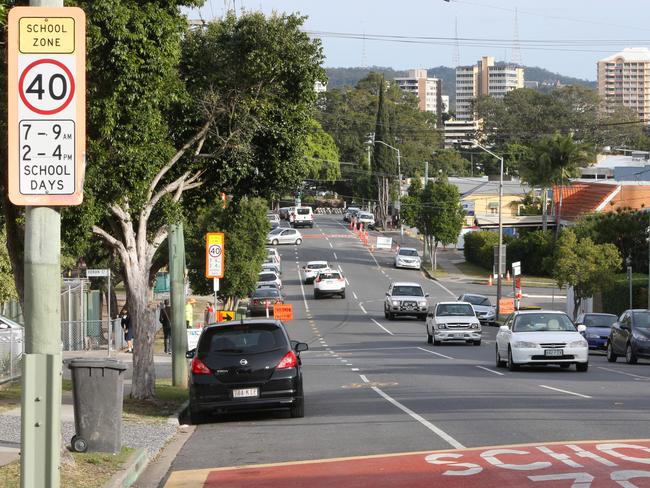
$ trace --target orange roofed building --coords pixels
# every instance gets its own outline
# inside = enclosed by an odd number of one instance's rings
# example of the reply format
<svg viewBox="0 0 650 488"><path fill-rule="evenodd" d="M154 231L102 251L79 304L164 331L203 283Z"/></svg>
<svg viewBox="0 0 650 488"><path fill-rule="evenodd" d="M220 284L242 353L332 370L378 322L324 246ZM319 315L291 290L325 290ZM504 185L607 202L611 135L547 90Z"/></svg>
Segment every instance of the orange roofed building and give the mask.
<svg viewBox="0 0 650 488"><path fill-rule="evenodd" d="M555 187L553 193L553 202L555 210L555 222L557 223L559 212L561 220L561 225L570 225L582 215L599 212L612 212L621 209L639 210L650 207L650 182L633 182L601 183L579 180L561 188ZM560 189L562 193L562 201L561 210L559 209L560 199Z"/></svg>

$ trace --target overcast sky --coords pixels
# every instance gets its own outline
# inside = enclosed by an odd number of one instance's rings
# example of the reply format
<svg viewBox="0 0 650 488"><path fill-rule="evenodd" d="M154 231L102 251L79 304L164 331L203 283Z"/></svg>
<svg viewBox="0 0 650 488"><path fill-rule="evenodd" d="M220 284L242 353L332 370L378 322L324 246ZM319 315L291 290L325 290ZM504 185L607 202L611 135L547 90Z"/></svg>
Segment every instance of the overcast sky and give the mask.
<svg viewBox="0 0 650 488"><path fill-rule="evenodd" d="M539 66L562 74L596 80L596 61L628 47L650 46L650 0L449 0L265 0L234 0L237 9L286 12L299 12L309 17L305 24L307 31L330 33L322 37L327 67L372 66L386 66L401 69L420 67L453 66L455 57L455 23L458 27L460 65L472 64L483 55L492 55L498 60L520 61L529 66ZM187 11L188 17L208 20L222 15L226 4L233 5L233 0L206 0L204 7ZM519 56L514 48L515 29L515 7L518 16ZM374 36L399 36L400 42L369 39ZM352 38L333 38L332 33L353 34Z"/></svg>

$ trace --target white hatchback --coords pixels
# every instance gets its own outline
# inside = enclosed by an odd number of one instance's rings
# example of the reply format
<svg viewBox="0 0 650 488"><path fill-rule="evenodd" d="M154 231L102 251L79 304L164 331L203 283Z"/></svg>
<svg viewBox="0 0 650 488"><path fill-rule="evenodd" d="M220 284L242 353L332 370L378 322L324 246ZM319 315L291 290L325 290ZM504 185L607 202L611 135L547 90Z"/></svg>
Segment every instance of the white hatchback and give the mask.
<svg viewBox="0 0 650 488"><path fill-rule="evenodd" d="M343 298L345 298L345 290L346 284L345 279L341 273L337 270L329 269L323 269L325 270L320 270L314 282L314 298L317 299L325 295L339 295Z"/></svg>
<svg viewBox="0 0 650 488"><path fill-rule="evenodd" d="M304 280L305 284L313 283L319 271L324 269L328 269L329 265L327 261L310 261L303 268L305 274L305 278Z"/></svg>
<svg viewBox="0 0 650 488"><path fill-rule="evenodd" d="M270 284L275 284L278 288L282 289L282 281L276 273L272 271L263 271L259 273L257 285L261 285Z"/></svg>
<svg viewBox="0 0 650 488"><path fill-rule="evenodd" d="M564 312L554 311L517 311L509 316L499 330L496 337L496 367L508 366L511 371L517 370L522 365L542 365L555 364L565 368L575 363L577 371L588 371L588 342L581 334L587 328L583 325L576 327Z"/></svg>

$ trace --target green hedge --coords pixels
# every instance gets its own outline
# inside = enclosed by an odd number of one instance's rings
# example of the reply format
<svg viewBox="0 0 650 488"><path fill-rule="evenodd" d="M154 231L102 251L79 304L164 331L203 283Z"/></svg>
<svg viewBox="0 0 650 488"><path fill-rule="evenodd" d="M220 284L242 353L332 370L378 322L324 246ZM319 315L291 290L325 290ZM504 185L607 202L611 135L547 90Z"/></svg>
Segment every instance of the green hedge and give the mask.
<svg viewBox="0 0 650 488"><path fill-rule="evenodd" d="M497 232L483 231L471 232L464 235L464 254L466 261L482 267L490 271L493 269L493 253L494 246L498 245L498 236Z"/></svg>
<svg viewBox="0 0 650 488"><path fill-rule="evenodd" d="M604 313L610 313L618 315L629 308L629 286L626 274L618 274L611 284L601 292L601 311ZM647 308L648 300L647 292L648 288L648 279L647 275L641 274L633 274L632 284L633 308Z"/></svg>

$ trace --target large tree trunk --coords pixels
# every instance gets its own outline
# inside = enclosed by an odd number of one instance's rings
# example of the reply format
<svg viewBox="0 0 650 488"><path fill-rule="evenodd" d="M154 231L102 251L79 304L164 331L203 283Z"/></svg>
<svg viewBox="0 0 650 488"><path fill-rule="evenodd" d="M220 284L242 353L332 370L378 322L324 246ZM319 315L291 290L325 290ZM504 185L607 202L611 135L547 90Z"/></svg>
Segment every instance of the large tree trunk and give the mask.
<svg viewBox="0 0 650 488"><path fill-rule="evenodd" d="M433 259L434 271L438 270L437 269L437 251L438 241L434 239L433 242L432 248L433 250Z"/></svg>
<svg viewBox="0 0 650 488"><path fill-rule="evenodd" d="M131 396L137 399L147 399L155 397L155 368L153 358L153 351L155 331L155 305L148 300L150 292L147 280L143 278L149 274L142 271L130 270L128 274L129 285L127 291L131 324L134 330L133 374Z"/></svg>
<svg viewBox="0 0 650 488"><path fill-rule="evenodd" d="M543 193L542 198L542 229L545 233L547 230L548 216L547 205L548 207L547 200L547 188L544 187L542 190Z"/></svg>
<svg viewBox="0 0 650 488"><path fill-rule="evenodd" d="M557 215L557 223L555 232L555 236L556 240L559 236L559 233L561 225L562 206L563 202L563 186L561 186L559 191L560 193L559 197L559 201Z"/></svg>

